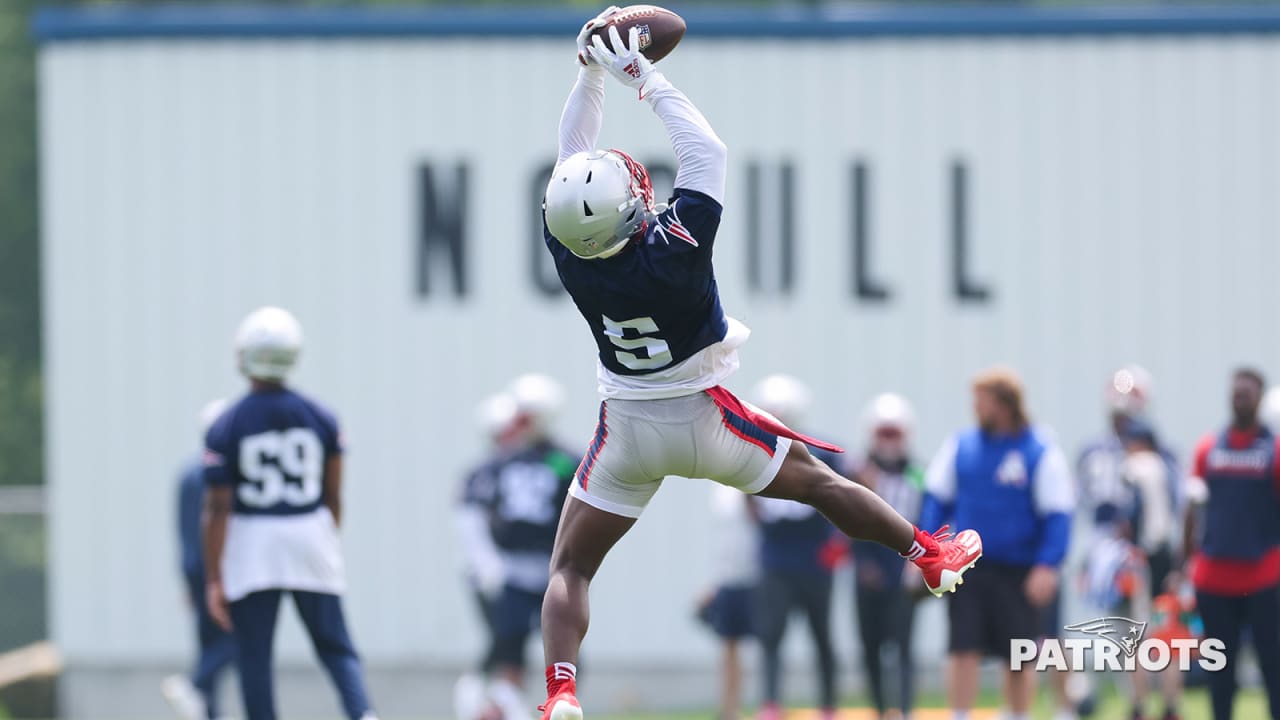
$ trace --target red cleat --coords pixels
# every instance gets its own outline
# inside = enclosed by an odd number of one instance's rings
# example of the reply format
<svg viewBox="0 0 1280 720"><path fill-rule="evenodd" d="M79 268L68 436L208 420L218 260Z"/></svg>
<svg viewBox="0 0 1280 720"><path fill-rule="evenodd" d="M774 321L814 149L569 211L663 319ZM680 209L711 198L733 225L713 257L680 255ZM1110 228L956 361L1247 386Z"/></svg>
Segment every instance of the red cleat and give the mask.
<svg viewBox="0 0 1280 720"><path fill-rule="evenodd" d="M954 592L957 586L963 583L963 574L973 566L982 554L982 541L977 532L972 530L966 530L953 537L945 525L932 535L939 545L939 554L919 558L913 562L921 570L927 589L936 596L941 596L947 592Z"/></svg>
<svg viewBox="0 0 1280 720"><path fill-rule="evenodd" d="M538 708L543 712L541 720L581 720L583 716L581 707L575 695L576 689L574 682L568 682L557 694L547 699L546 703Z"/></svg>

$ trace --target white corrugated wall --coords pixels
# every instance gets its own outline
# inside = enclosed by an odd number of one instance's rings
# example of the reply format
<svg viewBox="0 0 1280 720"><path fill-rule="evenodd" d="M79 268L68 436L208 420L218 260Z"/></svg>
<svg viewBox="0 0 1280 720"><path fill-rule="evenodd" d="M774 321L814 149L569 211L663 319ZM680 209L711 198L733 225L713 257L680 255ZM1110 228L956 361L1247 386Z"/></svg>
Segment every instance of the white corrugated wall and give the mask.
<svg viewBox="0 0 1280 720"><path fill-rule="evenodd" d="M349 437L347 546L353 623L363 653L375 662L453 664L475 655L478 627L461 583L450 512L459 475L483 450L471 418L478 399L522 370L543 369L565 382L571 402L559 425L563 436L585 447L595 418L592 343L570 302L538 296L529 280L530 182L536 169L553 157L559 109L574 75L570 43L541 40L211 40L74 41L45 45L40 56L48 470L52 499L52 620L54 636L73 663L167 663L187 648L171 514L177 465L197 450L195 413L206 399L238 391L229 344L236 322L257 304L278 303L296 311L308 335L297 384L335 407ZM966 379L989 363L1010 363L1025 373L1035 418L1053 427L1071 451L1103 423L1102 384L1113 367L1136 360L1153 370L1158 426L1182 450L1225 418L1227 372L1240 361L1279 373L1280 241L1280 41L1273 36L1166 38L784 40L690 40L659 67L701 107L731 149L730 188L716 256L726 308L754 329L735 388L784 369L819 390L809 427L853 445L861 405L877 391L899 389L918 406L921 456L969 419ZM709 563L705 487L674 480L600 573L587 652L597 663L651 665L672 657L707 664L714 647L689 616ZM440 273L427 299L415 295L416 172L424 161L446 178L458 161L468 164L468 296L456 300ZM792 295L749 291L745 245L747 164L762 164L766 188L783 161L795 166L796 287ZM850 292L851 165L868 166L873 273L894 291L887 304L859 303ZM986 304L959 303L951 290L949 167L958 159L968 168L969 273L994 293ZM611 85L602 144L664 158L665 137L648 107ZM289 631L286 656L307 656L296 630ZM764 218L776 218L775 194L765 192Z"/></svg>

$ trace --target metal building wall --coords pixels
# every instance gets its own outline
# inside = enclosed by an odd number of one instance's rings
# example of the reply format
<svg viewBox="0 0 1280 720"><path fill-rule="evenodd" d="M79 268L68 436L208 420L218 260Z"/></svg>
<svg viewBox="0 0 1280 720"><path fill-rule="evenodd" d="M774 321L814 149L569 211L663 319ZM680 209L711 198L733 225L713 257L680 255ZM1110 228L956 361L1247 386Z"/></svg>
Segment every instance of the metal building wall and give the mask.
<svg viewBox="0 0 1280 720"><path fill-rule="evenodd" d="M349 437L346 543L353 624L363 653L376 664L450 666L467 661L478 647L477 627L461 583L450 512L460 472L483 451L471 418L476 400L522 370L541 369L563 380L571 396L560 433L584 446L595 417L592 345L570 302L538 292L531 271L537 177L554 154L556 121L573 76L570 42L541 39L214 39L51 42L40 55L48 467L52 502L51 570L53 634L74 667L175 662L188 647L171 514L177 465L199 448L194 414L206 399L239 391L228 342L237 321L254 306L273 302L295 310L308 335L297 384L335 407ZM966 379L989 363L1009 363L1024 372L1034 413L1072 449L1103 424L1102 381L1117 364L1139 360L1157 377L1155 411L1162 430L1182 449L1225 418L1227 372L1243 360L1279 372L1273 315L1278 289L1280 41L1264 36L829 39L815 42L691 38L660 68L701 107L731 149L730 189L716 255L726 308L754 329L733 387L743 390L769 371L790 371L819 389L809 426L854 446L862 403L885 388L904 392L919 408L918 452L927 457L947 432L968 421ZM691 666L710 663L714 649L689 616L709 566L706 487L674 479L599 575L587 654L602 667L641 667L669 661L674 647ZM424 168L430 168L442 209L465 203L465 295L454 294L444 255L433 255L428 294L417 288ZM611 84L602 142L651 159L670 157L660 125L646 106ZM890 290L884 302L856 297L853 285L853 167L864 165L871 275ZM953 277L954 165L960 163L966 179L967 280L990 289L986 302L958 298ZM788 292L779 269L782 165L792 167L794 276ZM747 237L760 237L759 287L752 287ZM308 657L296 628L289 628L284 656ZM465 200L449 197L457 164L466 166Z"/></svg>

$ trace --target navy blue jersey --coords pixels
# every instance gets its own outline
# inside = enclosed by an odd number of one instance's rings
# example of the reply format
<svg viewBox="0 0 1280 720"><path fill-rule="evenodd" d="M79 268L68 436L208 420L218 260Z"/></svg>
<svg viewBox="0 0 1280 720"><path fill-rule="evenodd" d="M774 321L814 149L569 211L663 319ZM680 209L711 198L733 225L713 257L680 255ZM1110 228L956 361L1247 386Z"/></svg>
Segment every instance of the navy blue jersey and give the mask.
<svg viewBox="0 0 1280 720"><path fill-rule="evenodd" d="M646 228L642 241L610 258L587 260L578 258L556 240L543 224L544 239L554 258L560 279L588 324L598 347L599 360L610 371L619 375L646 375L678 364L725 337L727 326L712 268L712 249L722 210L720 204L701 192L676 188L668 209Z"/></svg>
<svg viewBox="0 0 1280 720"><path fill-rule="evenodd" d="M900 514L913 523L918 519L923 495L924 477L923 471L906 458L895 461L885 461L873 456L865 459L866 464L876 467L874 491ZM852 545L852 552L855 563L855 582L881 589L897 588L901 583L902 573L906 561L897 551L874 542L859 540Z"/></svg>
<svg viewBox="0 0 1280 720"><path fill-rule="evenodd" d="M204 488L203 479L203 461L199 458L195 458L183 468L179 481L178 506L178 526L181 549L181 560L183 573L189 576L197 576L203 573L201 517L202 513Z"/></svg>
<svg viewBox="0 0 1280 720"><path fill-rule="evenodd" d="M204 478L206 486L233 487L233 513L255 515L295 515L313 512L322 505L324 470L328 460L342 452L337 422L332 413L305 397L285 387L251 392L222 414L207 433Z"/></svg>
<svg viewBox="0 0 1280 720"><path fill-rule="evenodd" d="M469 475L464 485L462 502L481 508L487 515L495 544L500 548L511 551L551 551L563 504L580 458L549 442L543 442L510 454L505 454L486 463Z"/></svg>
<svg viewBox="0 0 1280 720"><path fill-rule="evenodd" d="M831 569L823 564L823 550L838 532L827 518L810 506L795 501L767 498L753 497L757 518L760 524L760 552L761 566L765 571L793 573L830 573ZM838 472L840 459L837 454L813 447L810 452L817 458Z"/></svg>

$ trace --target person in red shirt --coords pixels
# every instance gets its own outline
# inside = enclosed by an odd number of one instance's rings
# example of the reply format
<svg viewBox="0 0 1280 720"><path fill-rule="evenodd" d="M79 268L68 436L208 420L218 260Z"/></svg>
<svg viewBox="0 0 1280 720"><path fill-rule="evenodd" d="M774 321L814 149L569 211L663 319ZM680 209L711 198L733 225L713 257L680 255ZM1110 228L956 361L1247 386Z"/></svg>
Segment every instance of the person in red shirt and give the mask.
<svg viewBox="0 0 1280 720"><path fill-rule="evenodd" d="M1225 644L1226 668L1209 676L1214 720L1230 720L1236 685L1235 664L1244 627L1249 627L1268 696L1271 718L1280 718L1280 456L1277 437L1259 421L1259 408L1266 383L1259 371L1244 367L1233 374L1231 400L1233 419L1229 427L1202 440L1195 451L1189 497L1194 503L1187 516L1187 557L1192 558L1189 569L1206 637L1219 639Z"/></svg>

